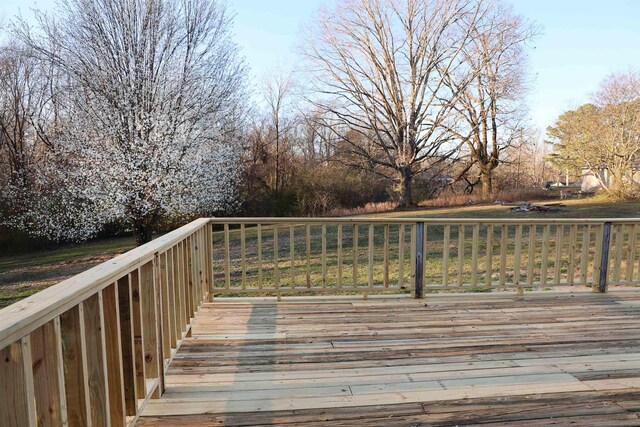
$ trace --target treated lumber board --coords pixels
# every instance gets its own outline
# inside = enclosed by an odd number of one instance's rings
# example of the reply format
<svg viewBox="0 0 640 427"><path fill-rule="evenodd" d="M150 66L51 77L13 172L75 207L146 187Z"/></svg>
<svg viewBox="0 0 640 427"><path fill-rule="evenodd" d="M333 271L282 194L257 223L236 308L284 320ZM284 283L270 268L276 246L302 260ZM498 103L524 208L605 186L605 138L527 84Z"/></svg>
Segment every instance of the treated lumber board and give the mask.
<svg viewBox="0 0 640 427"><path fill-rule="evenodd" d="M89 405L88 368L86 358L86 346L84 330L84 309L81 304L60 315L61 325L61 335L63 351L65 388L68 421L70 426L85 426L91 418Z"/></svg>
<svg viewBox="0 0 640 427"><path fill-rule="evenodd" d="M139 425L168 425L172 426L177 425L213 425L221 423L228 425L246 426L265 425L282 425L286 424L307 425L314 425L319 422L342 423L352 423L372 418L379 420L389 420L395 418L403 419L410 416L424 414L423 406L418 403L408 403L410 404L384 405L361 407L353 407L325 409L315 409L300 411L287 410L283 411L262 411L258 413L227 413L223 415L212 414L177 417L144 417L140 419Z"/></svg>
<svg viewBox="0 0 640 427"><path fill-rule="evenodd" d="M59 336L59 319L54 320L40 327L30 334L31 355L33 375L35 398L38 425L62 425L68 422L63 370L58 368L63 366L60 358L62 354L62 343Z"/></svg>
<svg viewBox="0 0 640 427"><path fill-rule="evenodd" d="M97 294L82 303L84 314L86 351L87 377L87 386L89 394L89 401L91 425L107 425L109 420L110 408L109 394L107 378L107 371L105 349L102 294Z"/></svg>
<svg viewBox="0 0 640 427"><path fill-rule="evenodd" d="M118 425L126 423L126 412L123 367L123 349L120 332L122 327L120 321L120 311L119 313L120 302L117 282L102 290L103 302L104 323L106 348L105 350L107 370L108 392L108 397L110 404L110 420L112 425ZM125 348L130 349L130 340ZM130 328L129 323L125 327ZM126 357L130 358L130 354Z"/></svg>
<svg viewBox="0 0 640 427"><path fill-rule="evenodd" d="M117 281L119 306L118 311L120 318L120 339L122 354L121 359L122 363L123 387L126 415L132 416L137 414L137 390L135 346L134 339L133 310L131 289L129 276L125 276Z"/></svg>
<svg viewBox="0 0 640 427"><path fill-rule="evenodd" d="M322 397L286 399L247 400L233 401L185 401L181 399L175 400L150 401L145 410L145 415L185 415L202 413L245 412L253 412L263 410L326 408L349 406L438 401L465 398L509 396L536 393L540 394L570 391L590 391L589 387L577 381L561 381L546 383L529 384L525 387L520 384L508 384L477 386L469 386L445 390L441 389L436 392L432 389L424 390L412 390L407 393L394 392L335 397Z"/></svg>
<svg viewBox="0 0 640 427"><path fill-rule="evenodd" d="M34 403L33 387L32 378L26 375L32 368L29 346L19 341L0 350L0 386L2 390L7 391L0 401L0 416L4 424L8 427L36 426L36 411Z"/></svg>
<svg viewBox="0 0 640 427"><path fill-rule="evenodd" d="M184 399L191 401L225 401L247 400L291 398L331 396L350 396L351 394L348 383L341 385L318 386L293 388L279 388L263 389L241 390L225 392L197 390L180 392L170 392L163 394L162 398L164 402L169 402ZM407 379L406 383L410 383Z"/></svg>

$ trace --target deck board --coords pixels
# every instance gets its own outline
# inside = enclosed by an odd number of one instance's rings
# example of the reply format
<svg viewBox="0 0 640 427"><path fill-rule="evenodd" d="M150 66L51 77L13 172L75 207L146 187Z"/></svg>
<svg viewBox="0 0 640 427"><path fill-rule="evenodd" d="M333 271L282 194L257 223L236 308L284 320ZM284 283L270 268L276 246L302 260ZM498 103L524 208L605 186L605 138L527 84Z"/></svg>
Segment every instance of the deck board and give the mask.
<svg viewBox="0 0 640 427"><path fill-rule="evenodd" d="M528 292L522 300L515 299L512 294L445 294L428 297L427 302L408 299L302 298L283 302L261 299L228 299L205 304L196 315L190 336L184 340L167 370L166 391L160 400L150 400L137 424L142 425L456 425L515 423L519 425L640 425L640 290L615 290L605 295L582 292Z"/></svg>

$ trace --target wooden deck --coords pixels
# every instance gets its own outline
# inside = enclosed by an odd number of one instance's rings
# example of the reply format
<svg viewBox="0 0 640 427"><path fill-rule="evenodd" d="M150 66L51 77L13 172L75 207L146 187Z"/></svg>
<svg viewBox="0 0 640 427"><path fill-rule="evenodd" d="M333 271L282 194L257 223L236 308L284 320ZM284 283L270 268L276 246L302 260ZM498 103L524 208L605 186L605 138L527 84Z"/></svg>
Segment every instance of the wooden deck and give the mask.
<svg viewBox="0 0 640 427"><path fill-rule="evenodd" d="M553 292L526 293L524 300L515 300L513 294L466 294L429 296L426 302L408 299L304 298L283 302L250 299L207 303L198 312L192 327L192 336L184 341L168 369L164 396L147 404L137 425L386 425L469 425L473 424L552 425L640 425L640 290L613 290L608 294Z"/></svg>

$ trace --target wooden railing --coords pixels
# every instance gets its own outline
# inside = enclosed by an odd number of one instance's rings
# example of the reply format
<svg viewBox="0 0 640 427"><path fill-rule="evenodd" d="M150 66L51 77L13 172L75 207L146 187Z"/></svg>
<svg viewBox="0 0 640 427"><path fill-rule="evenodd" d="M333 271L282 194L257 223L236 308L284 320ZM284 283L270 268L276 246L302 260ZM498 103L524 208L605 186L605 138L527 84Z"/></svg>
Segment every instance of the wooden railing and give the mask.
<svg viewBox="0 0 640 427"><path fill-rule="evenodd" d="M485 290L515 288L520 294L527 288L563 285L588 286L605 293L608 284L640 284L640 219L608 220L542 220L286 218L202 218L0 311L0 389L4 393L0 403L0 418L2 426L59 425L120 426L134 423L148 400L158 398L164 390L164 371L190 329L191 321L200 304L216 295L242 295L361 294L410 292L420 299L427 291Z"/></svg>
<svg viewBox="0 0 640 427"><path fill-rule="evenodd" d="M595 291L605 291L608 284L640 284L640 238L640 219L424 219L402 218L381 219L365 218L223 218L210 220L213 225L214 280L212 294L240 294L289 295L311 293L359 293L410 292L420 297L427 291L458 290L488 291L494 288L515 288L520 294L527 288L543 288L566 285L593 287Z"/></svg>
<svg viewBox="0 0 640 427"><path fill-rule="evenodd" d="M73 277L0 311L0 389L3 393L0 403L0 426L60 425L79 426L120 426L134 423L147 400L159 397L164 389L164 372L176 349L189 331L191 319L201 303L206 300L212 279L210 227L208 219L200 219L144 245Z"/></svg>

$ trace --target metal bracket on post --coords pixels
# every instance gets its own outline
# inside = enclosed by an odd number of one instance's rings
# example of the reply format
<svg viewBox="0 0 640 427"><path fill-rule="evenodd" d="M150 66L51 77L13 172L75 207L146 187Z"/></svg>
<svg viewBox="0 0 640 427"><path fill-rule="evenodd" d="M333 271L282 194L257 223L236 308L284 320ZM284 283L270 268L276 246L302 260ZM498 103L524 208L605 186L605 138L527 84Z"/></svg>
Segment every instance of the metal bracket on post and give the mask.
<svg viewBox="0 0 640 427"><path fill-rule="evenodd" d="M416 222L416 236L415 257L416 255L415 264L415 299L423 299L423 275L424 267L423 263L424 259L423 253L424 243L424 222Z"/></svg>
<svg viewBox="0 0 640 427"><path fill-rule="evenodd" d="M606 293L607 289L608 268L609 260L609 254L611 231L611 222L605 222L603 228L603 234L601 255L600 266L599 289L599 293Z"/></svg>

